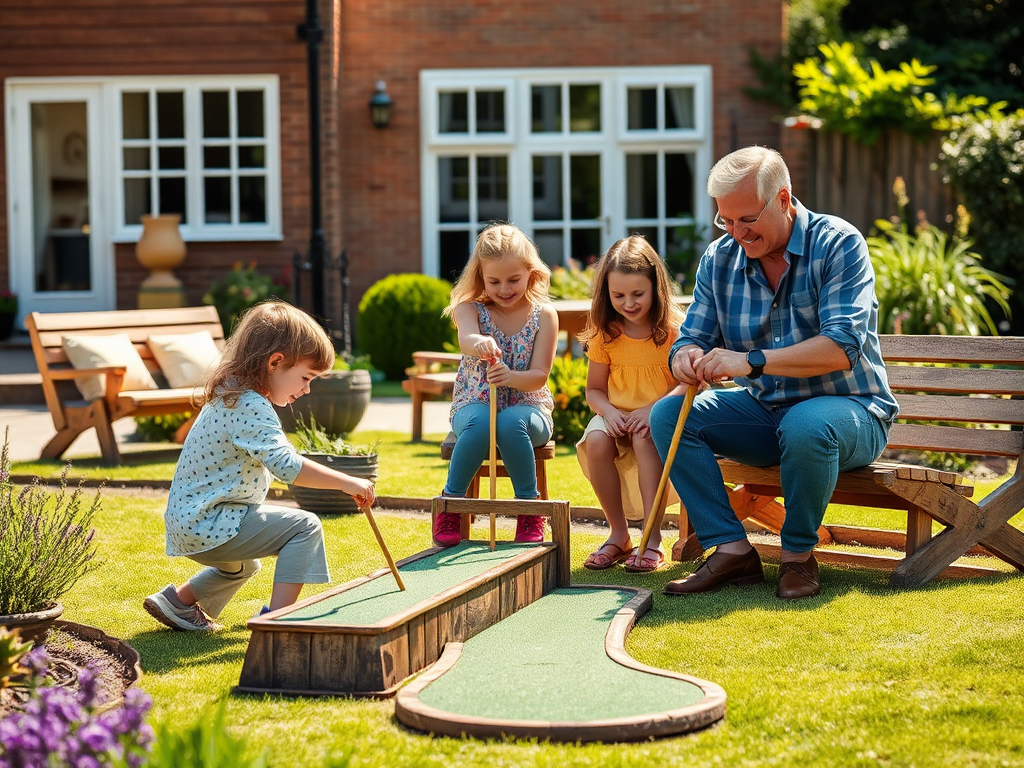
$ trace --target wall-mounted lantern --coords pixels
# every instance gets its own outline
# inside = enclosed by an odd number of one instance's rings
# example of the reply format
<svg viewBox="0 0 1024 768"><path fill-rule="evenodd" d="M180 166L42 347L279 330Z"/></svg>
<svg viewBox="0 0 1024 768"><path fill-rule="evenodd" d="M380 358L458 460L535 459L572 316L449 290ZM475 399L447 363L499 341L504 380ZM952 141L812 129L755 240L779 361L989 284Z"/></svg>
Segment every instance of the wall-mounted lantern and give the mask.
<svg viewBox="0 0 1024 768"><path fill-rule="evenodd" d="M385 80L379 80L376 84L376 90L369 102L370 113L372 121L375 127L379 128L383 128L387 127L390 121L392 104L392 100L387 92Z"/></svg>

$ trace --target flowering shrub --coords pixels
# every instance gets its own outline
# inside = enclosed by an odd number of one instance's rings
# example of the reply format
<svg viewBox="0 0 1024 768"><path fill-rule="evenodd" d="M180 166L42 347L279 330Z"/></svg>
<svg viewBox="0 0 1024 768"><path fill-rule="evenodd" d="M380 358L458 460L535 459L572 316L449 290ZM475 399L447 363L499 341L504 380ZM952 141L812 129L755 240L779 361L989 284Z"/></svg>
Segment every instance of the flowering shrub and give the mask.
<svg viewBox="0 0 1024 768"><path fill-rule="evenodd" d="M203 298L204 303L212 305L217 308L225 334L229 335L235 324L239 315L251 306L273 297L288 300L288 285L284 278L276 278L259 272L255 261L250 262L248 266L239 261L234 263L231 271L222 279L213 283L208 292Z"/></svg>
<svg viewBox="0 0 1024 768"><path fill-rule="evenodd" d="M168 442L172 441L177 430L194 414L189 411L181 413L142 417L135 417L136 431L136 437L145 442Z"/></svg>
<svg viewBox="0 0 1024 768"><path fill-rule="evenodd" d="M0 614L8 615L38 611L50 606L82 577L96 567L94 561L96 550L92 521L100 506L100 495L98 490L90 507L82 508L82 485L67 495L67 477L71 464L67 464L62 472L60 489L55 495L43 489L37 480L17 493L10 481L9 443L6 432L0 460Z"/></svg>
<svg viewBox="0 0 1024 768"><path fill-rule="evenodd" d="M16 313L18 309L18 299L17 295L5 289L0 289L0 312L7 313Z"/></svg>
<svg viewBox="0 0 1024 768"><path fill-rule="evenodd" d="M549 292L550 299L586 299L591 298L592 283L594 271L594 266L589 266L581 270L576 263L570 263L569 268L560 266L552 268Z"/></svg>
<svg viewBox="0 0 1024 768"><path fill-rule="evenodd" d="M557 357L554 362L549 377L548 383L554 397L553 417L555 442L562 443L575 444L582 436L593 413L586 402L586 387L588 366L586 358Z"/></svg>
<svg viewBox="0 0 1024 768"><path fill-rule="evenodd" d="M153 731L143 720L151 706L151 699L140 689L128 689L121 707L105 711L96 675L89 666L79 671L77 689L47 684L46 672L50 661L45 649L40 647L13 661L28 673L18 682L31 690L22 712L11 715L0 721L1 768L60 765L75 766L100 766L126 765L136 768L145 763L148 750L153 740Z"/></svg>

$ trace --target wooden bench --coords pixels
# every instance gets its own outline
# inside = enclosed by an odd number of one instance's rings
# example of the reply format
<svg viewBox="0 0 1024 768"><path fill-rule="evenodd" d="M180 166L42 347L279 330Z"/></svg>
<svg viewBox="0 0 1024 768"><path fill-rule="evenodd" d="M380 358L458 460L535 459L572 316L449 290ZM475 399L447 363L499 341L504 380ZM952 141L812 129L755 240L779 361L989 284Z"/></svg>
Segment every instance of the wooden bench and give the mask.
<svg viewBox="0 0 1024 768"><path fill-rule="evenodd" d="M121 388L126 366L116 366L79 371L72 367L63 348L62 337L67 334L96 335L127 334L149 370L154 373L159 372L159 366L148 346L147 339L152 334L175 334L208 331L219 347L223 347L224 334L216 309L212 306L186 308L65 313L29 313L26 322L46 401L57 433L42 450L41 459L59 459L80 434L95 427L105 464L120 464L120 454L112 426L113 422L126 417L165 415L197 410L193 399L202 395L201 389L187 388L125 391ZM105 374L105 392L103 397L92 401L84 400L79 392L66 384L97 374ZM192 422L187 422L175 437L182 442Z"/></svg>
<svg viewBox="0 0 1024 768"><path fill-rule="evenodd" d="M880 338L889 381L900 405L899 421L890 430L888 448L897 450L936 451L1016 459L1016 472L981 502L972 501L974 486L962 475L909 464L878 462L857 470L841 473L831 503L907 511L906 533L828 525L819 530L819 548L814 553L820 562L871 566L891 571L891 585L916 587L938 576L962 576L995 573L995 569L953 564L961 555L983 553L993 555L1024 571L1024 533L1007 522L1024 508L1024 379L1024 337L886 336ZM777 467L757 468L719 459L725 482L731 484L730 501L740 520L747 519L770 531L780 532L785 512ZM827 544L859 544L905 551L905 557L865 554L827 549ZM689 524L672 551L675 559L690 559L701 552ZM762 554L778 557L779 546L756 544ZM933 521L945 527L933 536Z"/></svg>
<svg viewBox="0 0 1024 768"><path fill-rule="evenodd" d="M402 382L403 389L411 394L412 402L412 441L417 442L422 441L423 403L436 397L452 398L456 375L456 371L438 371L438 367L458 366L462 356L458 353L433 352L419 351L413 353L414 365L407 370L408 378Z"/></svg>

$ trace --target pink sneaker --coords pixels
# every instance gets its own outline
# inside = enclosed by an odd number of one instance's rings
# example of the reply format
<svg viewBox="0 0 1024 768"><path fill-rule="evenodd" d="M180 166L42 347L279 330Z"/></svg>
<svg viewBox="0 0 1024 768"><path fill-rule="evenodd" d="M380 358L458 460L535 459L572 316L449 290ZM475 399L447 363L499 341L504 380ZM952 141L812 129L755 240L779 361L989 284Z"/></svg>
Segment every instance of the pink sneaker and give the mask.
<svg viewBox="0 0 1024 768"><path fill-rule="evenodd" d="M443 547L451 547L461 542L461 516L453 513L442 513L437 514L433 528L433 540L436 545Z"/></svg>
<svg viewBox="0 0 1024 768"><path fill-rule="evenodd" d="M521 515L517 517L517 527L514 541L520 543L535 543L544 541L544 517L537 515Z"/></svg>

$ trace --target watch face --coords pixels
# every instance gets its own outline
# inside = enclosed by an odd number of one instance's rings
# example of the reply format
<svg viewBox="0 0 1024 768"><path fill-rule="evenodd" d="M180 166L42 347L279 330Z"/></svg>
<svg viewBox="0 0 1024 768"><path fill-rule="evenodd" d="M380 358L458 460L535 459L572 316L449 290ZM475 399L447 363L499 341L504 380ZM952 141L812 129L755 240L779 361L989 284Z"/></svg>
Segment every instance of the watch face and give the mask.
<svg viewBox="0 0 1024 768"><path fill-rule="evenodd" d="M747 356L747 361L752 367L759 368L764 366L766 362L765 354L760 350L751 350Z"/></svg>

